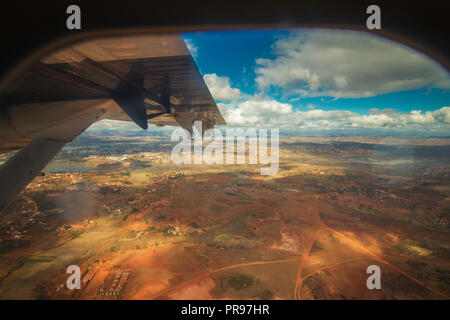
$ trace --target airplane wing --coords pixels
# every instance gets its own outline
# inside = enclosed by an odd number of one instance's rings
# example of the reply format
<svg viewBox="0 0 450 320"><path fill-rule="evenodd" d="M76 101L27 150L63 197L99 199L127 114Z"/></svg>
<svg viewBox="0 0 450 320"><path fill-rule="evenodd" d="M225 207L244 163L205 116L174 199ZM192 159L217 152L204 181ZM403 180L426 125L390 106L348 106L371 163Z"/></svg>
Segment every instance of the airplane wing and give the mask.
<svg viewBox="0 0 450 320"><path fill-rule="evenodd" d="M169 125L180 126L191 131L194 121L202 121L203 131L225 122L180 34L153 34L96 39L76 44L58 51L38 61L15 82L0 94L0 153L21 149L18 153L0 168L0 211L4 208L45 166L61 148L93 123L102 119L112 119L134 122L143 129L147 129L149 122L159 126ZM42 150L42 154L36 154L38 150Z"/></svg>

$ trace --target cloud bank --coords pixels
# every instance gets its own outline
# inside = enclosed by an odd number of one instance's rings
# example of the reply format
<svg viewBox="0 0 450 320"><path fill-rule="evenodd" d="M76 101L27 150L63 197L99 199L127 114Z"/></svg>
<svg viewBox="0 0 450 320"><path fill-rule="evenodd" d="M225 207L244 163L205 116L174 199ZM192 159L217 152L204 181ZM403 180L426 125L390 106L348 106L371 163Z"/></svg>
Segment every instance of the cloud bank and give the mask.
<svg viewBox="0 0 450 320"><path fill-rule="evenodd" d="M222 76L218 76L218 75L214 73L212 74L205 74L203 78L209 89L212 95L215 100L229 100L238 99L241 94L240 90L236 88L232 88L230 84L230 78Z"/></svg>
<svg viewBox="0 0 450 320"><path fill-rule="evenodd" d="M304 111L296 109L291 105L286 103L281 103L267 97L254 97L253 99L242 102L236 105L232 104L221 103L217 104L229 126L253 126L269 128L278 128L288 130L298 129L311 130L372 129L403 131L445 131L450 129L450 106L445 106L435 111L429 111L413 110L409 112L401 112L391 109L371 109L369 113L365 115L346 110L332 110L310 109Z"/></svg>
<svg viewBox="0 0 450 320"><path fill-rule="evenodd" d="M397 43L372 35L360 32L337 30L313 30L295 32L274 42L272 48L275 58L271 59L257 59L256 77L255 81L261 90L270 90L270 88L282 88L285 93L311 97L326 96L338 98L345 97L350 98L369 97L381 94L405 90L415 90L423 87L450 88L450 81L447 73L434 61L418 52Z"/></svg>

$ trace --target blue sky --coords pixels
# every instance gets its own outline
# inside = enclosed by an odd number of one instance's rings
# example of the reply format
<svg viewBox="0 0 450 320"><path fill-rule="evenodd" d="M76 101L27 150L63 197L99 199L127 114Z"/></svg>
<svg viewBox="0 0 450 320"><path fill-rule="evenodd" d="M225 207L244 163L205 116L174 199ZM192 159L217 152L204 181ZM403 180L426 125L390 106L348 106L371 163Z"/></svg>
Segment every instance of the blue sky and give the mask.
<svg viewBox="0 0 450 320"><path fill-rule="evenodd" d="M267 58L275 56L271 53L271 45L277 37L288 34L288 31L279 31L267 30L265 31L233 31L207 32L183 34L184 40L188 39L193 42L197 49L197 53L194 58L199 69L202 74L209 74L214 73L221 75L228 76L231 80L233 85L250 94L255 93L255 87L253 81L255 77L254 69L255 65L255 59L263 57Z"/></svg>
<svg viewBox="0 0 450 320"><path fill-rule="evenodd" d="M329 30L261 30L257 31L231 31L188 33L182 34L197 65L228 124L244 126L254 125L296 129L325 129L371 128L385 130L409 130L450 132L450 81L448 73L431 59L405 46L369 34L351 31Z"/></svg>

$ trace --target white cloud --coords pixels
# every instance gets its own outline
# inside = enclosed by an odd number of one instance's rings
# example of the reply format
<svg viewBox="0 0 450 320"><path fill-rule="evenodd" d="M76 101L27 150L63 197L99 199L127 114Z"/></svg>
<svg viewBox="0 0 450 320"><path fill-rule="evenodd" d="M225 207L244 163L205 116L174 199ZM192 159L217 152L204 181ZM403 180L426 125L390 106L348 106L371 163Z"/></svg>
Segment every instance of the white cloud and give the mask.
<svg viewBox="0 0 450 320"><path fill-rule="evenodd" d="M235 125L265 125L279 123L283 122L285 116L292 113L292 105L281 103L274 100L270 100L257 97L240 103L236 108L231 104L218 103L220 109L228 124Z"/></svg>
<svg viewBox="0 0 450 320"><path fill-rule="evenodd" d="M439 121L446 124L450 124L450 107L446 106L434 112L433 111L433 116Z"/></svg>
<svg viewBox="0 0 450 320"><path fill-rule="evenodd" d="M232 88L230 84L230 79L227 77L221 77L214 73L212 74L205 74L203 78L209 89L214 99L219 100L229 100L238 99L241 94L240 90L236 88Z"/></svg>
<svg viewBox="0 0 450 320"><path fill-rule="evenodd" d="M255 81L261 89L266 89L272 86L285 89L287 93L293 93L305 96L315 96L348 97L366 97L404 90L413 90L426 86L442 88L450 88L450 79L448 73L435 62L429 58L407 47L379 37L360 32L336 30L312 30L293 33L286 37L278 39L273 45L274 59L257 59L256 77Z"/></svg>
<svg viewBox="0 0 450 320"><path fill-rule="evenodd" d="M198 48L192 40L193 39L184 39L186 45L192 57L195 58L198 56Z"/></svg>
<svg viewBox="0 0 450 320"><path fill-rule="evenodd" d="M391 109L382 109L384 110L372 109L367 115L363 115L347 110L330 110L312 109L305 111L301 111L294 108L289 104L279 102L264 96L256 96L251 99L236 105L231 104L219 103L218 105L228 125L233 126L248 126L255 127L276 128L288 130L297 129L325 130L358 129L374 129L404 131L450 131L450 107L447 106L435 111L428 111L414 110L410 112L401 112Z"/></svg>
<svg viewBox="0 0 450 320"><path fill-rule="evenodd" d="M446 106L434 111L426 111L414 110L410 112L400 112L393 109L371 109L367 115L363 115L347 110L332 110L310 109L306 111L297 110L287 103L282 103L265 96L258 95L236 105L229 103L218 103L219 108L229 126L248 127L275 128L290 130L302 129L319 130L362 129L373 129L405 131L450 131L450 106ZM108 130L116 131L139 132L144 131L134 123L129 121L110 120L106 119L92 125L86 131L91 132L98 132ZM175 128L170 126L162 127L151 126L148 131L149 134L156 131L170 132Z"/></svg>

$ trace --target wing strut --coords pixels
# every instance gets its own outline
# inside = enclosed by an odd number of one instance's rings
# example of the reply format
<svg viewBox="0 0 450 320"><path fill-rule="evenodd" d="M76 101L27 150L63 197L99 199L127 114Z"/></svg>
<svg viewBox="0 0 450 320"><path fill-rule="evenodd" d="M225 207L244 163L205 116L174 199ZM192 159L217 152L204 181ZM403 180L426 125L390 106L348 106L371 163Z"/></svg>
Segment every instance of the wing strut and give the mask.
<svg viewBox="0 0 450 320"><path fill-rule="evenodd" d="M51 128L45 135L36 137L27 145L0 167L0 214L15 198L45 167L52 159L63 147L67 143L77 136L105 113L105 109L94 109L71 120L69 125L67 122L62 122L58 125Z"/></svg>

